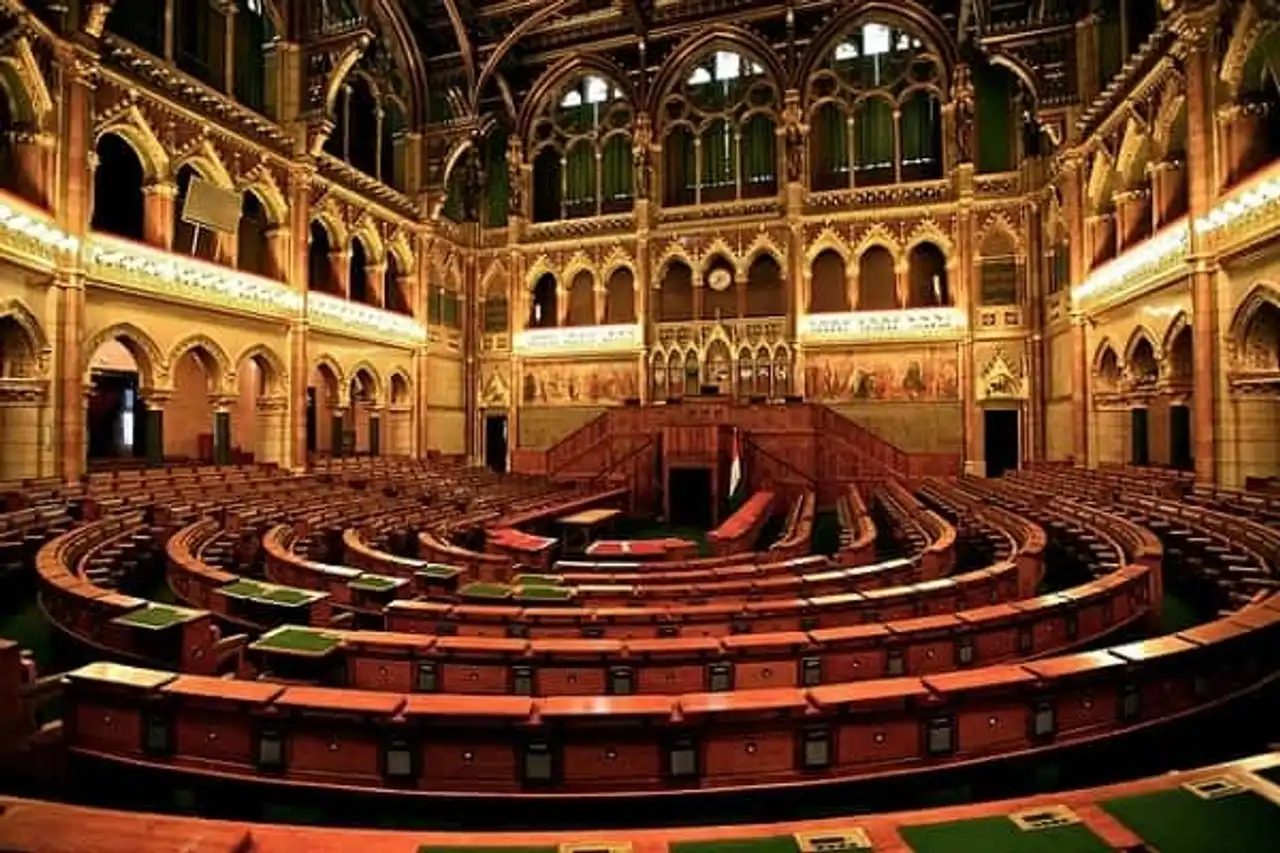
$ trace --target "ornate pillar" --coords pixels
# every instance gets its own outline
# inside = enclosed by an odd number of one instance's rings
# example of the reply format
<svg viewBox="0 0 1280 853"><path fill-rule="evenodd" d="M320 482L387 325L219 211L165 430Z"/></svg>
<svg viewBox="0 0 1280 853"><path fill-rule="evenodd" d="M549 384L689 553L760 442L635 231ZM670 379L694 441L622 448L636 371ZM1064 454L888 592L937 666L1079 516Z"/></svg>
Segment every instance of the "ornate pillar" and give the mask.
<svg viewBox="0 0 1280 853"><path fill-rule="evenodd" d="M367 295L369 304L387 308L388 304L385 298L385 291L387 267L385 263L366 266L366 274L368 291Z"/></svg>
<svg viewBox="0 0 1280 853"><path fill-rule="evenodd" d="M350 250L340 249L328 253L332 281L337 295L350 299Z"/></svg>
<svg viewBox="0 0 1280 853"><path fill-rule="evenodd" d="M290 281L289 268L290 264L289 249L290 230L287 224L270 227L266 232L268 273L271 278L282 281Z"/></svg>
<svg viewBox="0 0 1280 853"><path fill-rule="evenodd" d="M145 243L167 251L173 250L175 218L175 203L177 192L177 185L166 181L159 181L144 188L144 215L143 232ZM105 200L94 200L99 204Z"/></svg>
<svg viewBox="0 0 1280 853"><path fill-rule="evenodd" d="M382 425L381 410L378 408L371 408L369 412L369 452L371 456L377 456L381 455L382 440Z"/></svg>
<svg viewBox="0 0 1280 853"><path fill-rule="evenodd" d="M335 405L331 407L330 430L330 453L335 458L340 458L345 455L344 424L347 406Z"/></svg>
<svg viewBox="0 0 1280 853"><path fill-rule="evenodd" d="M1077 154L1065 159L1062 164L1062 192L1068 242L1068 289L1082 282L1088 273L1087 250L1085 235L1083 161ZM1072 387L1073 455L1078 464L1087 464L1089 443L1088 434L1089 413L1088 409L1087 368L1088 356L1082 318L1073 316L1072 339Z"/></svg>
<svg viewBox="0 0 1280 853"><path fill-rule="evenodd" d="M1048 289L1047 256L1044 248L1043 215L1038 201L1028 200L1026 204L1027 238L1027 260L1019 258L1018 262L1027 306L1025 321L1031 332L1029 339L1029 376L1030 422L1027 458L1031 461L1045 460L1046 423L1045 419L1046 399L1048 384L1045 373L1044 310L1044 297Z"/></svg>
<svg viewBox="0 0 1280 853"><path fill-rule="evenodd" d="M172 391L151 388L141 390L140 395L146 407L145 454L148 465L155 466L163 465L164 460L164 447L165 409L172 397Z"/></svg>
<svg viewBox="0 0 1280 853"><path fill-rule="evenodd" d="M57 268L47 295L47 317L51 318L49 340L53 352L52 365L54 411L53 433L58 472L66 480L78 480L85 470L87 448L85 398L86 357L83 352L85 291L82 274L70 263ZM79 45L70 45L58 55L64 80L61 180L51 182L62 190L55 206L58 223L69 234L82 238L89 223L92 193L92 83L89 79L98 58Z"/></svg>
<svg viewBox="0 0 1280 853"><path fill-rule="evenodd" d="M1211 483L1217 480L1217 424L1218 314L1216 300L1217 259L1204 246L1199 232L1192 228L1190 245L1193 360L1192 426L1196 479ZM1218 182L1215 178L1214 92L1216 83L1215 60L1212 51L1212 20L1208 19L1183 35L1188 44L1185 66L1186 84L1188 196L1188 219L1194 222L1211 209Z"/></svg>
<svg viewBox="0 0 1280 853"><path fill-rule="evenodd" d="M298 236L290 241L287 237L276 237L273 247L286 262L279 268L285 282L302 295L305 304L301 314L290 323L288 334L288 421L287 437L282 462L295 470L305 468L308 460L307 437L307 393L310 370L308 347L309 327L305 306L308 290L308 240L310 217L310 188L314 170L310 165L291 171L289 191L289 233Z"/></svg>

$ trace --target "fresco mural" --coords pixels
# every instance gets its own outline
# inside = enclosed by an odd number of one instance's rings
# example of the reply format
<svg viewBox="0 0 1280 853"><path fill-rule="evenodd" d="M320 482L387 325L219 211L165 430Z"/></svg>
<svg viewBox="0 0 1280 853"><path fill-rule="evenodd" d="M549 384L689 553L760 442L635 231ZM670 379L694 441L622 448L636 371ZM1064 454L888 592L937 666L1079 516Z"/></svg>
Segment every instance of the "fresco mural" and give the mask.
<svg viewBox="0 0 1280 853"><path fill-rule="evenodd" d="M630 397L638 397L637 364L629 362L614 362L535 363L526 365L522 381L521 400L525 405L561 405L572 406L620 403Z"/></svg>
<svg viewBox="0 0 1280 853"><path fill-rule="evenodd" d="M822 402L845 402L869 400L913 401L922 400L954 400L959 398L958 358L955 346L894 351L871 351L851 353L809 353L806 357L805 376L807 397Z"/></svg>

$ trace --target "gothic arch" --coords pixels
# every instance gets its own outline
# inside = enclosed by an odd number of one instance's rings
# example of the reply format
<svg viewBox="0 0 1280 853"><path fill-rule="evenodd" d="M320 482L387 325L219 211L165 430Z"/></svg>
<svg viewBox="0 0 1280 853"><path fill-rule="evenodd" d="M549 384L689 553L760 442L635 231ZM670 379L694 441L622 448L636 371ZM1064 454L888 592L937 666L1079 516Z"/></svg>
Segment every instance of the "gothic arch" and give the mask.
<svg viewBox="0 0 1280 853"><path fill-rule="evenodd" d="M1127 370L1130 364L1133 354L1140 343L1144 341L1150 346L1153 355L1158 361L1162 352L1156 337L1145 325L1139 324L1132 331L1125 346L1122 356L1122 363Z"/></svg>
<svg viewBox="0 0 1280 853"><path fill-rule="evenodd" d="M789 82L795 88L806 90L805 84L817 65L825 59L852 27L861 22L896 23L919 34L942 60L944 74L948 74L958 61L951 33L937 17L917 4L886 2L882 0L868 0L868 2L847 4L824 25L810 42L810 46ZM943 79L942 84L944 91L950 91L949 79Z"/></svg>
<svg viewBox="0 0 1280 853"><path fill-rule="evenodd" d="M337 387L338 401L345 401L347 394L345 374L336 358L328 353L322 353L311 361L310 372L319 371L322 367L330 373L334 379ZM342 406L346 403L336 403Z"/></svg>
<svg viewBox="0 0 1280 853"><path fill-rule="evenodd" d="M876 224L859 241L852 253L854 263L860 263L862 257L870 248L878 246L887 250L893 258L896 266L901 265L905 260L905 251L901 245L883 226Z"/></svg>
<svg viewBox="0 0 1280 853"><path fill-rule="evenodd" d="M505 265L501 259L496 259L486 269L480 281L479 293L482 300L487 297L496 279L503 283L503 295L506 295L510 287L510 279Z"/></svg>
<svg viewBox="0 0 1280 853"><path fill-rule="evenodd" d="M1096 377L1100 373L1104 359L1109 352L1116 357L1117 365L1121 362L1120 355L1110 337L1104 337L1099 343L1096 348L1092 359L1090 373Z"/></svg>
<svg viewBox="0 0 1280 853"><path fill-rule="evenodd" d="M227 168L220 155L209 139L205 138L188 151L183 152L180 156L171 159L173 172L170 177L175 181L183 166L190 166L203 178L224 189L234 189L235 184Z"/></svg>
<svg viewBox="0 0 1280 853"><path fill-rule="evenodd" d="M1231 100L1235 100L1243 83L1247 60L1255 45L1273 29L1280 25L1275 19L1263 16L1255 3L1251 1L1243 4L1233 27L1229 41L1221 60L1219 77L1226 90L1227 97Z"/></svg>
<svg viewBox="0 0 1280 853"><path fill-rule="evenodd" d="M1014 226L1002 212L995 212L984 222L976 242L978 258L982 257L981 247L985 245L988 239L997 234L1003 235L1013 247L1015 253L1021 260L1025 255L1025 245L1020 230Z"/></svg>
<svg viewBox="0 0 1280 853"><path fill-rule="evenodd" d="M350 232L343 220L341 212L331 200L327 200L313 208L310 221L319 223L325 230L329 238L331 251L346 251L349 247Z"/></svg>
<svg viewBox="0 0 1280 853"><path fill-rule="evenodd" d="M415 271L415 259L413 249L410 241L403 231L399 231L392 238L386 241L385 248L385 253L394 257L397 268L401 275L413 275Z"/></svg>
<svg viewBox="0 0 1280 853"><path fill-rule="evenodd" d="M168 380L169 367L161 350L147 333L132 323L123 322L110 325L98 331L86 340L82 349L83 371L87 385L93 357L104 343L111 340L118 340L125 345L137 363L140 383L143 389L152 388Z"/></svg>
<svg viewBox="0 0 1280 853"><path fill-rule="evenodd" d="M552 97L560 86L580 76L591 74L600 77L617 86L624 98L637 113L647 110L647 105L641 102L628 74L614 63L605 57L593 54L569 53L551 65L539 76L523 102L517 118L515 131L517 138L523 141L528 139L534 121L548 97Z"/></svg>
<svg viewBox="0 0 1280 853"><path fill-rule="evenodd" d="M133 105L100 126L96 129L94 137L95 146L104 135L111 134L118 136L133 148L143 168L143 175L145 184L152 184L173 174L170 167L170 158L142 112L137 106Z"/></svg>
<svg viewBox="0 0 1280 853"><path fill-rule="evenodd" d="M1184 115L1185 107L1184 83L1180 77L1167 83L1152 123L1151 135L1155 156L1162 159L1168 156L1178 122Z"/></svg>
<svg viewBox="0 0 1280 853"><path fill-rule="evenodd" d="M274 350L261 342L250 346L240 352L235 361L235 373L238 374L241 366L251 359L257 359L268 366L268 396L285 393L288 388L288 371L285 363Z"/></svg>
<svg viewBox="0 0 1280 853"><path fill-rule="evenodd" d="M775 51L766 41L747 28L735 25L722 25L697 32L678 44L661 66L651 89L654 104L660 103L672 90L689 63L714 50L723 49L742 53L760 64L765 70L766 76L780 94L787 88L787 74L779 62Z"/></svg>
<svg viewBox="0 0 1280 853"><path fill-rule="evenodd" d="M15 322L24 332L32 349L33 353L38 354L51 352L51 346L37 318L24 301L18 298L11 298L0 304L0 318L8 318Z"/></svg>
<svg viewBox="0 0 1280 853"><path fill-rule="evenodd" d="M542 277L549 274L559 283L561 279L558 271L550 262L546 255L540 255L528 270L525 277L525 290L532 292Z"/></svg>
<svg viewBox="0 0 1280 853"><path fill-rule="evenodd" d="M807 276L813 262L822 252L830 250L841 256L847 267L855 260L854 256L846 242L832 228L826 228L809 245L805 253L804 264Z"/></svg>
<svg viewBox="0 0 1280 853"><path fill-rule="evenodd" d="M370 378L372 385L373 404L380 404L383 400L384 385L380 372L367 360L359 360L347 372L348 382L354 381L362 372Z"/></svg>
<svg viewBox="0 0 1280 853"><path fill-rule="evenodd" d="M716 236L700 255L698 264L694 269L699 276L705 276L717 259L721 259L736 271L739 267L736 254L723 238Z"/></svg>
<svg viewBox="0 0 1280 853"><path fill-rule="evenodd" d="M1119 189L1125 190L1138 188L1145 180L1145 168L1150 159L1151 137L1148 129L1134 117L1130 117L1121 142L1115 165L1115 171L1120 183Z"/></svg>
<svg viewBox="0 0 1280 853"><path fill-rule="evenodd" d="M18 36L11 45L9 53L0 58L0 74L3 78L13 109L14 118L31 129L43 130L54 106L52 96L32 50L30 42L26 36Z"/></svg>
<svg viewBox="0 0 1280 853"><path fill-rule="evenodd" d="M746 281L752 266L762 255L769 255L780 269L784 280L786 276L786 252L784 248L778 246L766 232L760 232L739 260L737 266L737 272L740 279Z"/></svg>
<svg viewBox="0 0 1280 853"><path fill-rule="evenodd" d="M1280 287L1269 282L1260 282L1255 284L1241 301L1233 314L1229 328L1228 339L1231 347L1237 355L1244 352L1245 341L1250 325L1259 309L1266 304L1280 310Z"/></svg>
<svg viewBox="0 0 1280 853"><path fill-rule="evenodd" d="M1162 339L1160 348L1157 352L1158 358L1166 359L1171 355L1173 345L1182 331L1190 327L1189 317L1185 310L1179 310L1168 326Z"/></svg>
<svg viewBox="0 0 1280 853"><path fill-rule="evenodd" d="M358 237L363 244L366 255L366 265L373 266L385 263L386 246L380 234L372 217L364 216L351 231L348 239L353 240Z"/></svg>
<svg viewBox="0 0 1280 853"><path fill-rule="evenodd" d="M614 273L620 269L628 269L634 277L636 273L636 266L632 257L620 247L616 248L608 255L600 266L602 274L600 280L607 283Z"/></svg>
<svg viewBox="0 0 1280 853"><path fill-rule="evenodd" d="M1100 212L1104 210L1110 205L1115 173L1114 161L1109 152L1104 149L1099 149L1095 154L1092 160L1088 178L1087 193L1088 209L1093 212Z"/></svg>
<svg viewBox="0 0 1280 853"><path fill-rule="evenodd" d="M931 220L924 220L918 224L905 244L901 247L900 254L903 259L907 258L916 247L925 243L930 243L936 246L943 254L947 267L952 267L956 261L956 255L953 242L945 233L937 223Z"/></svg>
<svg viewBox="0 0 1280 853"><path fill-rule="evenodd" d="M672 241L666 247L652 270L653 280L652 285L654 289L660 289L668 268L672 261L678 261L684 264L692 271L697 271L700 265L696 263L685 247L678 242Z"/></svg>
<svg viewBox="0 0 1280 853"><path fill-rule="evenodd" d="M175 366L190 351L202 351L212 360L215 373L210 379L210 393L223 393L230 379L234 374L234 367L224 349L216 342L206 335L197 333L182 339L171 349L168 359L169 366Z"/></svg>
<svg viewBox="0 0 1280 853"><path fill-rule="evenodd" d="M411 405L413 400L413 383L408 371L402 367L396 367L390 373L387 384L387 405ZM400 392L402 388L406 399L398 399Z"/></svg>
<svg viewBox="0 0 1280 853"><path fill-rule="evenodd" d="M589 272L592 276L593 282L597 282L598 277L596 264L585 252L579 251L574 254L562 268L562 272L557 279L567 288L571 287L577 274L583 271Z"/></svg>
<svg viewBox="0 0 1280 853"><path fill-rule="evenodd" d="M236 183L236 189L240 194L251 193L256 197L267 215L269 222L275 226L282 226L288 223L289 208L285 197L268 170L262 169L249 172Z"/></svg>

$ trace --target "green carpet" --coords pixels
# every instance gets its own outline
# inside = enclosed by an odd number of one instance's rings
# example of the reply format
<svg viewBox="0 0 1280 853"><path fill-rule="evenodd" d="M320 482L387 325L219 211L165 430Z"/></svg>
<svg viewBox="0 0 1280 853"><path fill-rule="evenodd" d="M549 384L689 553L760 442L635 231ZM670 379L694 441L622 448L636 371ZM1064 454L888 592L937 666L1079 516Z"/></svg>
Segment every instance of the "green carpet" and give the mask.
<svg viewBox="0 0 1280 853"><path fill-rule="evenodd" d="M901 837L915 853L1029 853L1112 853L1112 848L1081 824L1028 831L1022 830L1005 815L987 818L905 827L899 830Z"/></svg>
<svg viewBox="0 0 1280 853"><path fill-rule="evenodd" d="M0 636L18 642L23 648L31 651L39 671L43 674L59 671L55 645L55 630L45 618L33 595L17 610L0 616Z"/></svg>
<svg viewBox="0 0 1280 853"><path fill-rule="evenodd" d="M677 842L669 844L669 853L797 853L798 847L792 835L779 835L745 839Z"/></svg>
<svg viewBox="0 0 1280 853"><path fill-rule="evenodd" d="M1205 800L1186 790L1180 788L1105 801L1100 805L1123 824L1163 853L1209 853L1214 850L1226 853L1272 853L1280 848L1280 808L1256 793L1249 791L1212 800Z"/></svg>

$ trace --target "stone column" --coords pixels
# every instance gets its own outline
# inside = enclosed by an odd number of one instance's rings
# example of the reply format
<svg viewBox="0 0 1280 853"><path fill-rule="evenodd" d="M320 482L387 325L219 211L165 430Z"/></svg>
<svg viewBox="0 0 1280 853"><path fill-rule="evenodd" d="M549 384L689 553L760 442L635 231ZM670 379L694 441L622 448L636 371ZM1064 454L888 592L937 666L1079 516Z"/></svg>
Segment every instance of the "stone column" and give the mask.
<svg viewBox="0 0 1280 853"><path fill-rule="evenodd" d="M170 252L173 248L177 186L171 182L160 181L144 188L144 239L147 244ZM97 204L105 200L95 200Z"/></svg>
<svg viewBox="0 0 1280 853"><path fill-rule="evenodd" d="M347 410L345 406L335 406L331 408L330 430L331 438L331 455L337 459L345 455L344 428L344 417Z"/></svg>
<svg viewBox="0 0 1280 853"><path fill-rule="evenodd" d="M147 422L145 432L147 465L158 466L164 464L164 441L165 409L172 397L172 391L156 389L142 389L140 395L146 407Z"/></svg>
<svg viewBox="0 0 1280 853"><path fill-rule="evenodd" d="M223 48L223 91L234 96L235 92L236 68L235 62L236 56L236 19L238 8L234 0L226 0L219 4L219 10L224 16L225 26ZM252 49L257 50L261 47L254 45Z"/></svg>
<svg viewBox="0 0 1280 853"><path fill-rule="evenodd" d="M230 406L233 400L224 396L217 396L211 400L214 408L213 441L214 465L228 465L231 461L231 440Z"/></svg>
<svg viewBox="0 0 1280 853"><path fill-rule="evenodd" d="M382 424L381 411L376 408L372 408L369 413L369 453L373 456L381 456L381 451L382 441L381 428Z"/></svg>
<svg viewBox="0 0 1280 853"><path fill-rule="evenodd" d="M347 299L351 299L350 288L350 252L342 249L329 252L329 259L331 274L331 279L336 294Z"/></svg>
<svg viewBox="0 0 1280 853"><path fill-rule="evenodd" d="M281 277L291 288L303 296L304 310L288 325L288 409L289 423L286 447L281 462L296 470L305 468L308 462L307 441L307 393L310 371L308 347L309 327L306 317L305 301L308 290L308 239L310 216L310 189L314 171L309 165L291 171L289 191L289 228L282 235L271 238L273 254L279 252ZM299 235L290 241L289 234Z"/></svg>
<svg viewBox="0 0 1280 853"><path fill-rule="evenodd" d="M1190 249L1193 356L1192 428L1196 475L1198 480L1213 483L1217 478L1217 447L1216 420L1219 319L1216 302L1217 260L1203 245L1200 233L1192 228ZM1213 101L1216 82L1215 61L1212 51L1212 27L1206 26L1191 34L1191 45L1185 62L1187 127L1188 219L1193 222L1211 210L1217 185Z"/></svg>
<svg viewBox="0 0 1280 853"><path fill-rule="evenodd" d="M367 295L369 304L385 308L388 307L385 297L385 289L387 268L385 263L365 267L368 291Z"/></svg>
<svg viewBox="0 0 1280 853"><path fill-rule="evenodd" d="M55 272L45 300L49 321L54 405L53 431L58 472L65 480L76 480L85 472L87 448L85 398L86 358L83 352L85 291L82 274L69 263ZM97 60L80 45L68 45L57 57L64 72L62 105L64 120L60 141L65 180L50 182L62 192L55 207L57 222L70 235L83 238L89 223L92 200L92 174L93 146L92 125L93 83L91 79Z"/></svg>
<svg viewBox="0 0 1280 853"><path fill-rule="evenodd" d="M1085 465L1090 464L1088 439L1089 403L1090 398L1088 385L1089 375L1089 357L1085 318L1079 315L1072 314L1072 405L1074 428L1074 453L1076 464Z"/></svg>

